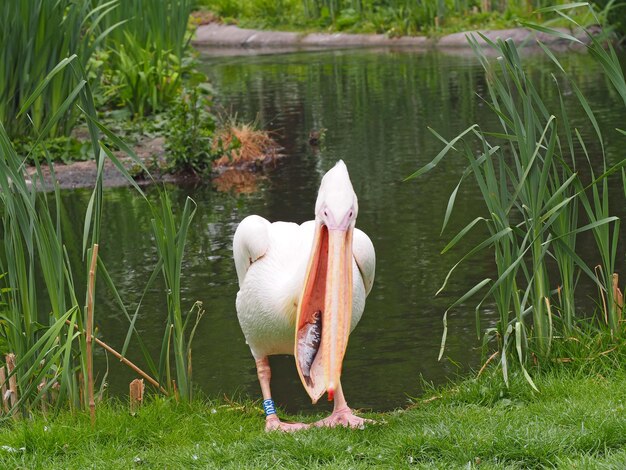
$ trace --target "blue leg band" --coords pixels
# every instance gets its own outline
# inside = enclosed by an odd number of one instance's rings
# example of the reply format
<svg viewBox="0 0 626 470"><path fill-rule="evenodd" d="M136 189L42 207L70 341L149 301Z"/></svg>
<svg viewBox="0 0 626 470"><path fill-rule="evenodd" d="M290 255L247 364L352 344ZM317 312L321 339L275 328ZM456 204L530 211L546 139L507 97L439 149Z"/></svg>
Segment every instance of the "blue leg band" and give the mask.
<svg viewBox="0 0 626 470"><path fill-rule="evenodd" d="M269 416L273 414L276 414L276 411L274 403L272 399L267 399L263 401L263 406L266 416Z"/></svg>

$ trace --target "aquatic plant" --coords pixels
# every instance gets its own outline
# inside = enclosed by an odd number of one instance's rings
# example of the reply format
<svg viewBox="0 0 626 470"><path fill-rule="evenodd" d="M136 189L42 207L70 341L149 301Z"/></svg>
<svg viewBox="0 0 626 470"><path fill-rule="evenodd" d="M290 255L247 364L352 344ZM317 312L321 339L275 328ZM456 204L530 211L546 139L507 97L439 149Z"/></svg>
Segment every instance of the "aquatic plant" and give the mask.
<svg viewBox="0 0 626 470"><path fill-rule="evenodd" d="M450 152L459 152L469 163L449 199L443 222L444 231L451 217L460 186L469 176L474 177L483 197L486 215L473 220L451 239L443 251L451 250L476 226L484 224L490 235L460 258L448 273L440 290L444 289L457 266L478 251L489 249L494 257L498 277L483 279L451 305L444 315L444 330L440 358L445 344L447 312L480 292L485 292L476 307L477 334L483 336L483 345L495 340L499 352L504 379L508 381L509 359L516 357L531 385L532 381L525 367L531 354L540 361L550 358L553 339L563 334L570 335L580 320L575 309L576 280L579 272L585 273L599 289L598 303L601 307L601 317L615 337L622 334L621 318L623 307L613 276L619 232L619 221L610 211L608 178L626 165L626 159L609 166L604 147L604 139L590 105L554 55L545 46L539 44L555 65L554 88L561 101L558 109L551 109L542 99L528 75L512 41L494 43L482 36L488 47L496 53L497 61L488 57L475 36L468 39L485 72L489 94L482 98L500 123L500 129L484 130L475 124L449 141L434 133L446 145L433 161L410 176L415 178L433 169ZM593 38L589 50L605 68L610 79L626 97L623 75L617 57L610 47L607 52L597 39ZM563 86L570 87L594 134L590 138L570 122L561 91ZM576 252L577 235L585 231L593 232L600 264L594 270ZM494 302L499 318L496 326L481 333L480 321L482 307L487 302ZM558 277L547 268L551 259L556 261ZM557 7L545 11L562 11ZM567 34L568 39L581 42ZM578 216L582 210L586 218ZM548 30L561 36L561 32Z"/></svg>
<svg viewBox="0 0 626 470"><path fill-rule="evenodd" d="M107 36L106 41L108 46L113 47L117 44L126 44L128 37L132 37L141 48L149 45L158 51L169 51L179 59L184 58L191 36L188 26L189 16L195 2L191 0L169 0L157 2L150 0L128 0L121 2L103 20L109 28L120 23Z"/></svg>
<svg viewBox="0 0 626 470"><path fill-rule="evenodd" d="M181 266L186 236L193 214L193 201L187 200L181 218L181 224L177 226L172 205L165 189L161 190L159 204L154 204L148 199L113 152L107 146L105 139L124 152L149 175L142 162L125 143L99 122L94 106L92 93L83 71L77 66L73 71L77 83L57 110L43 124L42 129L35 127L33 133L39 137L32 144L32 150L43 149L49 173L44 172L38 160L33 174L26 174L23 156L17 154L3 125L0 120L0 221L4 233L0 251L0 352L7 357L7 369L0 368L0 388L11 387L10 398L4 393L6 415L27 415L40 406L45 410L57 410L62 407L94 410L95 402L104 394L107 373L100 375L99 386L95 388L92 362L93 342L103 347L161 391L177 395L186 400L192 398L191 373L191 344L196 325L203 312L199 304L195 304L185 320L180 295ZM108 158L143 197L153 216L153 227L159 255L149 287L159 272L164 272L168 313L158 369L148 353L135 327L136 316L129 316L102 259L96 254L102 228L103 192L102 171ZM43 141L46 130L55 125L69 108L75 108L87 124L93 153L96 157L97 175L82 225L82 255L77 259L68 254L64 237L76 222L67 219L58 185L55 180L54 165ZM129 328L123 351L119 353L95 337L94 325L96 269L129 320ZM25 100L21 112L25 112L58 76L77 62L78 58L74 55L59 63L36 88L35 92ZM124 357L132 337L138 344L153 375L149 375ZM172 379L170 352L174 352L176 381ZM81 284L87 286L84 296L81 292Z"/></svg>
<svg viewBox="0 0 626 470"><path fill-rule="evenodd" d="M71 407L89 406L87 393L89 372L84 331L86 323L84 306L94 304L86 297L83 302L76 285L82 266L72 266L65 247L63 207L58 186L45 177L38 162L35 175L26 176L22 157L15 152L4 125L0 121L0 201L2 209L3 244L0 253L0 272L5 273L0 296L4 305L0 323L0 334L3 354L15 354L16 362L14 370L6 378L16 380L20 395L12 405L11 414L17 410L26 414L54 390L57 403L69 403ZM90 259L93 247L97 245L100 233L102 202L101 170L105 159L96 126L90 123L91 140L98 168L98 175L83 222L83 259ZM76 84L40 128L35 125L33 133L39 137L33 147L37 147L46 130L54 127L71 106L88 118L95 115L89 86L77 66L73 71ZM23 102L20 114L26 112L56 80L79 59L74 55L60 62ZM47 295L47 305L38 304L42 288ZM54 189L52 198L41 191L49 185ZM55 170L50 166L52 179Z"/></svg>
<svg viewBox="0 0 626 470"><path fill-rule="evenodd" d="M45 130L48 136L68 135L78 116L78 111L64 102L78 83L72 68L90 70L90 59L110 29L103 28L102 20L116 5L118 1L90 0L79 1L65 0L54 1L34 0L1 2L0 11L0 42L3 46L0 50L0 122L4 123L6 133L12 138L19 136L34 137L33 129ZM71 67L62 68L49 82L43 91L35 93L44 79L61 61L73 54L78 54ZM61 114L44 129L46 119L62 109ZM26 108L22 109L26 100L34 94L38 95Z"/></svg>
<svg viewBox="0 0 626 470"><path fill-rule="evenodd" d="M154 206L153 213L152 226L158 252L160 269L165 282L168 311L168 315L162 342L161 352L159 362L159 377L166 379L162 383L167 383L172 393L179 393L182 400L191 400L193 396L192 380L192 351L191 347L196 328L204 312L201 303L195 303L184 320L181 302L181 292L182 262L188 231L196 209L195 202L187 196L178 227L177 226L171 202L167 192L160 192L160 211ZM172 382L172 372L170 352L174 355L177 382ZM196 309L195 321L187 337L187 331Z"/></svg>
<svg viewBox="0 0 626 470"><path fill-rule="evenodd" d="M190 0L170 0L156 4L150 0L131 0L122 2L104 18L104 23L112 29L106 39L107 52L102 64L105 93L114 105L128 108L133 116L142 116L162 110L179 96L182 83L182 76L191 72L188 47L191 36L188 26L189 16L194 3Z"/></svg>

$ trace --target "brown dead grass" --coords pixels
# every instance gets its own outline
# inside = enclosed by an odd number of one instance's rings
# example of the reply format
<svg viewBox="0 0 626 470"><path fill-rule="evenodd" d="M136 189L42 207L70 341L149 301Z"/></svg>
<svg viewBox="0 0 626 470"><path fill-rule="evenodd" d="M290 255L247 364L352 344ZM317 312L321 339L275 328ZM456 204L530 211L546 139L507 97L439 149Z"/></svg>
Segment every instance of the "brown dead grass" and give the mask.
<svg viewBox="0 0 626 470"><path fill-rule="evenodd" d="M248 124L239 124L237 125L229 125L217 131L214 140L214 149L216 151L221 142L222 148L228 149L225 154L214 162L214 167L231 167L242 168L271 161L279 156L278 152L279 147L267 131L259 130Z"/></svg>

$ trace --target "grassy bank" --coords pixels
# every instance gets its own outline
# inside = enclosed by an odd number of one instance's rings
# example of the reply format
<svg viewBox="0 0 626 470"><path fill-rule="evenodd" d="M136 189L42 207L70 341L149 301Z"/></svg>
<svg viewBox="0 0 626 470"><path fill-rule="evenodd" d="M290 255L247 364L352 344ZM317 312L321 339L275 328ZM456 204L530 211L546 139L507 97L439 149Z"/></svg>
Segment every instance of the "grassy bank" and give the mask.
<svg viewBox="0 0 626 470"><path fill-rule="evenodd" d="M42 417L13 424L0 430L0 444L17 450L0 449L0 465L4 468L26 467L31 468L126 468L143 465L152 468L263 468L312 468L329 466L333 468L405 467L411 465L432 468L537 468L545 466L580 467L623 467L626 463L626 421L623 416L626 399L626 372L618 370L602 375L562 370L541 375L536 381L541 393L534 393L522 378L514 377L508 391L497 376L465 381L425 396L408 409L382 414L366 414L382 423L362 430L332 429L313 429L294 434L264 433L261 406L257 403L229 404L197 401L189 405L177 405L171 401L157 400L145 405L134 418L123 404L109 404L99 408L96 426L92 430L87 413L64 413L50 422ZM303 420L312 422L315 416L303 416Z"/></svg>

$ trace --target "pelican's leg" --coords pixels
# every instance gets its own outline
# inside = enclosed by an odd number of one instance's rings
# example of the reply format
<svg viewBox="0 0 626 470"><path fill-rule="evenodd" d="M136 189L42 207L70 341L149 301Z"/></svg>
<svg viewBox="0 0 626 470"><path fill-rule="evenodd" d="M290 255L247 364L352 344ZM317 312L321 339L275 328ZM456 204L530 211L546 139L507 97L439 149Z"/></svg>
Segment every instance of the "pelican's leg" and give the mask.
<svg viewBox="0 0 626 470"><path fill-rule="evenodd" d="M289 432L295 431L308 428L309 425L302 423L290 423L282 422L278 417L275 411L271 397L270 383L271 377L271 371L267 355L263 358L256 360L257 373L261 388L264 402L264 406L266 413L266 423L265 430L268 431L279 430ZM265 406L269 399L271 406Z"/></svg>
<svg viewBox="0 0 626 470"><path fill-rule="evenodd" d="M359 417L353 414L353 411L348 406L342 390L340 382L339 385L335 391L333 412L330 416L315 423L315 426L321 427L324 426L333 427L341 425L345 427L358 428L363 426L368 423L375 423L375 421Z"/></svg>

